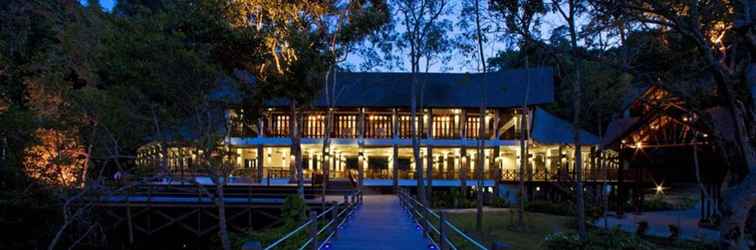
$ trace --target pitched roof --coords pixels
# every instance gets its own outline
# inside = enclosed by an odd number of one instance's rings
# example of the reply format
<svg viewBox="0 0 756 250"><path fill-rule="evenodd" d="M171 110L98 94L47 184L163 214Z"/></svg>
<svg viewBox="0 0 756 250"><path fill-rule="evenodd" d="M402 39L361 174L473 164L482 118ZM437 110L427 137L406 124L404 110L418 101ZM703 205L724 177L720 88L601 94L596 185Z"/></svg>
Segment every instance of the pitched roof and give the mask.
<svg viewBox="0 0 756 250"><path fill-rule="evenodd" d="M555 116L540 108L536 108L533 117L533 126L531 136L537 143L546 144L570 144L574 143L574 136L573 127L571 123ZM588 145L594 145L599 144L599 138L591 133L580 128L579 133L581 144Z"/></svg>
<svg viewBox="0 0 756 250"><path fill-rule="evenodd" d="M554 102L554 92L553 71L549 68L534 68L529 70L517 69L482 74L478 73L418 73L418 99L422 96L423 107L453 107L468 108L480 106L481 86L483 86L488 107L499 108L520 106L527 100L527 105L540 104ZM335 100L335 107L405 107L410 105L411 97L412 73L342 72L336 75L337 81ZM325 97L322 93L311 105L318 107L328 106ZM285 106L288 102L282 99L270 101L269 106ZM528 87L528 77L531 82Z"/></svg>
<svg viewBox="0 0 756 250"><path fill-rule="evenodd" d="M621 118L612 120L608 126L605 134L603 139L601 143L603 147L608 147L621 137L627 133L637 125L638 125L640 119L637 117L631 117L629 118Z"/></svg>

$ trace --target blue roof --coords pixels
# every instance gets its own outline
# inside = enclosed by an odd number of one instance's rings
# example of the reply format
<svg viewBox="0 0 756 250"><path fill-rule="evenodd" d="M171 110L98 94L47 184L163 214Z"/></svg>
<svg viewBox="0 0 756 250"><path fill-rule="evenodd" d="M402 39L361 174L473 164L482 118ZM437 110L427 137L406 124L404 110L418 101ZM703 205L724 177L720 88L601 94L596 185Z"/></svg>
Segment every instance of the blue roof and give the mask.
<svg viewBox="0 0 756 250"><path fill-rule="evenodd" d="M536 108L533 116L533 126L531 136L537 143L544 144L574 144L574 133L572 124L551 114L540 108ZM600 141L598 137L580 128L579 132L581 145L597 145Z"/></svg>
<svg viewBox="0 0 756 250"><path fill-rule="evenodd" d="M553 70L549 68L534 68L529 70L517 69L487 73L418 73L418 98L423 97L422 102L424 107L454 107L465 108L478 107L480 103L481 92L485 93L488 107L501 108L521 106L527 100L527 105L550 103L554 101L554 93ZM339 72L336 76L337 80L335 100L335 107L406 107L410 105L411 97L412 73ZM320 94L311 105L318 107L328 107L324 94ZM269 106L285 106L288 102L282 98L268 102ZM480 91L483 86L485 91ZM528 77L530 83L528 87Z"/></svg>

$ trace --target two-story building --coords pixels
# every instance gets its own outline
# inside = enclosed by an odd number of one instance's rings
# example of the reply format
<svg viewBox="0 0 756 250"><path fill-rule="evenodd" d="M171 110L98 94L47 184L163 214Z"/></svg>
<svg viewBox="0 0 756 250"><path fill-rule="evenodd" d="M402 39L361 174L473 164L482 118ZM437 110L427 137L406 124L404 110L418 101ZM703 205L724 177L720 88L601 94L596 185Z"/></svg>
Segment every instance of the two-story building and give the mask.
<svg viewBox="0 0 756 250"><path fill-rule="evenodd" d="M484 157L483 176L489 186L496 180L513 181L517 178L521 155L520 134L526 133L528 152L527 173L529 180L547 181L572 172L574 154L573 131L570 123L558 118L538 106L554 102L555 76L550 68L536 68L528 70L518 69L482 74L426 73L418 74L418 105L417 122L422 163L413 161L410 108L412 79L411 73L361 73L339 72L330 105L322 92L303 112L300 119L301 148L305 177L322 174L324 166L329 166L329 178L341 178L353 176L368 186L415 185L414 177L417 164L431 167L433 185L451 186L462 185L461 180L477 179L474 173L479 157ZM290 133L292 117L286 100L270 100L257 121L250 124L235 121L249 111L229 106L225 115L231 123L229 137L224 141L236 151L237 176L250 176L249 180L272 179L288 180L295 177ZM599 143L598 137L581 130L580 135L587 178L606 178L606 171L593 171L595 160L592 154ZM140 163L147 164L160 152L158 144L150 144L140 148ZM171 159L171 169L181 171L192 159ZM478 149L481 119L484 120L484 154L479 156ZM329 114L332 118L333 124L330 134L326 134ZM330 147L322 149L325 137L330 138ZM485 112L480 113L481 97L485 103ZM169 152L177 152L180 147L171 147ZM526 119L524 128L520 119Z"/></svg>

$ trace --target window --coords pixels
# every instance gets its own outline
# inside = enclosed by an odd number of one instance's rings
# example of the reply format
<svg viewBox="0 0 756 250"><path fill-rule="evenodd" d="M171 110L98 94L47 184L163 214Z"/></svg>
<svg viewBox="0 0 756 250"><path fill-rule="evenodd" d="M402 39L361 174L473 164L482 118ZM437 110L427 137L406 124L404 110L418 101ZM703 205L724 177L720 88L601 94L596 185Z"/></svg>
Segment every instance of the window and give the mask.
<svg viewBox="0 0 756 250"><path fill-rule="evenodd" d="M452 116L433 116L432 123L432 136L435 138L453 138L455 135L456 127L454 123L454 120Z"/></svg>
<svg viewBox="0 0 756 250"><path fill-rule="evenodd" d="M303 132L305 137L323 137L325 133L325 115L305 115L305 119Z"/></svg>
<svg viewBox="0 0 756 250"><path fill-rule="evenodd" d="M273 117L271 129L271 135L275 137L284 137L289 135L289 124L290 116L288 115L279 114L277 115L273 115Z"/></svg>
<svg viewBox="0 0 756 250"><path fill-rule="evenodd" d="M345 114L335 115L335 136L340 137L353 138L357 136L357 115Z"/></svg>
<svg viewBox="0 0 756 250"><path fill-rule="evenodd" d="M369 138L390 138L392 135L392 115L368 115L366 121L365 137Z"/></svg>
<svg viewBox="0 0 756 250"><path fill-rule="evenodd" d="M479 117L472 117L468 116L467 118L466 125L466 137L471 138L477 138L479 137L479 133L480 123Z"/></svg>

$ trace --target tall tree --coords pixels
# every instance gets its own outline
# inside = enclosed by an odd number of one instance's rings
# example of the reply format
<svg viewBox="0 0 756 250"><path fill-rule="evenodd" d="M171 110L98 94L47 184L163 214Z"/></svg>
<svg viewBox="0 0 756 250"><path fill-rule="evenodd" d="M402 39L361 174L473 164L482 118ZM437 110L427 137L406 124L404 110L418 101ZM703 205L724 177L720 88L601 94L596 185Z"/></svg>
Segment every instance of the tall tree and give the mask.
<svg viewBox="0 0 756 250"><path fill-rule="evenodd" d="M530 77L529 73L530 63L529 55L539 43L538 35L536 29L540 23L540 18L546 11L546 7L544 2L539 0L535 1L527 0L522 1L518 0L503 0L501 1L493 1L493 9L501 16L502 20L509 31L516 35L519 46L519 50L523 56L527 77L526 82L528 93L530 88ZM525 171L527 164L527 133L529 133L529 128L526 115L529 113L527 105L528 94L526 93L520 112L520 149L519 186L519 203L517 224L522 230L525 225L524 221L525 203L527 200L527 192L525 186Z"/></svg>
<svg viewBox="0 0 756 250"><path fill-rule="evenodd" d="M576 218L578 225L578 232L582 240L587 238L587 233L585 223L585 206L584 193L582 179L583 168L581 136L581 130L579 124L581 120L581 111L583 108L581 102L582 97L581 60L579 56L580 50L578 46L579 34L579 19L582 12L586 11L586 2L579 0L552 0L552 7L566 23L566 27L569 35L570 51L574 59L574 73L572 81L573 111L572 123L573 131L574 157L574 163L573 167L575 175L576 213Z"/></svg>
<svg viewBox="0 0 756 250"><path fill-rule="evenodd" d="M718 102L727 110L734 127L732 131L716 131L721 134L732 133L734 139L733 146L734 150L722 149L722 151L736 153L735 160L730 162L729 173L736 177L722 186L726 189L720 209L722 216L720 228L720 248L725 249L748 249L744 239L745 223L750 211L756 203L756 197L752 194L756 193L756 152L754 148L755 129L753 104L748 88L754 84L748 76L754 69L753 55L756 44L756 26L754 26L755 2L751 0L737 1L710 1L706 2L690 1L601 1L604 6L615 5L615 8L622 8L632 22L658 27L668 34L664 39L685 38L678 40L691 42L694 49L687 59L689 65L698 65L687 69L695 74L688 73L672 77L664 72L658 72L668 87L683 82L693 82L707 79L716 86ZM693 96L684 96L687 102L693 102ZM693 112L702 113L701 109Z"/></svg>
<svg viewBox="0 0 756 250"><path fill-rule="evenodd" d="M411 74L410 129L412 136L413 155L418 191L418 197L423 204L428 205L423 162L420 155L420 131L418 131L418 101L422 102L422 87L423 83L419 82L418 75L423 71L427 72L439 56L448 53L449 38L444 33L451 29L451 22L444 17L449 10L448 1L444 0L396 0L390 1L391 13L391 20L388 25L377 32L360 47L359 52L368 59L360 66L365 69L374 69L380 67L389 69L404 67L407 60ZM405 52L407 56L402 56Z"/></svg>
<svg viewBox="0 0 756 250"><path fill-rule="evenodd" d="M303 164L300 143L301 133L299 129L302 116L301 109L321 90L326 74L342 51L333 52L334 43L345 46L360 39L382 25L387 19L386 3L379 0L361 0L349 1L344 4L338 1L308 2L274 1L247 0L235 2L238 7L236 12L228 17L236 27L247 29L263 41L265 50L263 60L248 62L240 61L236 66L253 73L257 78L257 85L253 93L260 98L267 96L277 96L289 99L291 150L293 156L299 195L303 196L304 181L302 168Z"/></svg>
<svg viewBox="0 0 756 250"><path fill-rule="evenodd" d="M486 64L485 46L496 41L494 37L498 31L497 23L492 21L492 12L487 1L475 0L462 1L461 18L457 25L464 31L459 43L462 52L477 60L475 70L485 74L480 83L480 99L479 112L480 116L479 127L478 147L477 152L478 156L475 171L478 182L476 186L477 209L476 214L476 228L478 232L482 232L483 198L483 169L487 159L485 156L485 140L491 137L486 132L486 117L487 111L486 107L487 103L486 96L487 79L485 73L487 73L489 68ZM497 157L492 154L492 158Z"/></svg>

